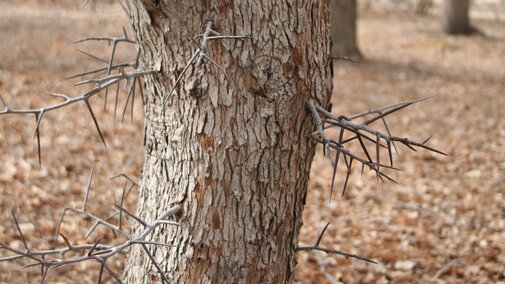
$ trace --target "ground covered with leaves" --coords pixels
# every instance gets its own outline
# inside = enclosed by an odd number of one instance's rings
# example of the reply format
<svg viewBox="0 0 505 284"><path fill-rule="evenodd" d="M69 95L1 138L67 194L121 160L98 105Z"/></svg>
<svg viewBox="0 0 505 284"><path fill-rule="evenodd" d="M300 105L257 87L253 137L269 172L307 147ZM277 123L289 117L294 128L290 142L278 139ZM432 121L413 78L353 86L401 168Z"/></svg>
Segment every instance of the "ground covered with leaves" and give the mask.
<svg viewBox="0 0 505 284"><path fill-rule="evenodd" d="M448 153L446 157L423 151L413 152L401 145L394 164L403 171L389 173L400 184L382 183L377 193L374 174L365 170L362 178L359 166L352 170L344 197L339 195L345 176L343 169L339 169L333 199L329 200L332 170L329 159L319 151L313 163L300 242L312 245L326 224L331 221L321 245L373 259L377 264L314 252L299 252L296 281L300 283L470 283L494 283L505 280L505 27L504 22L480 21L476 23L485 36L456 37L440 34L437 17L422 17L404 13L365 12L359 18L359 44L364 57L358 64L336 60L333 100L333 114L349 115L396 102L435 96L388 118L392 133L397 136L406 136L422 141L432 135L429 145ZM81 207L85 188L92 166L96 169L89 198L88 210L104 217L108 216L122 189L124 180L108 180L115 174L124 173L137 180L143 163L142 133L143 129L142 108L135 105L133 122L127 114L124 124L118 115L115 123L112 106L101 112L101 96L92 102L109 149L104 148L84 105L76 105L46 114L41 126L42 169L38 167L36 142L31 139L35 125L34 117L4 116L0 118L0 242L23 249L11 212L15 213L30 248L46 249L65 245L62 239L54 240L54 233L63 207ZM98 64L75 51L71 43L81 37L106 34L121 36L123 20L119 6L106 5L96 12L69 4L57 5L48 0L25 3L5 1L0 8L0 93L12 107L26 108L46 105L58 101L44 94L54 92L76 95L84 91L61 79ZM59 268L48 275L48 283L93 283L98 278L98 266L93 262ZM28 261L0 263L0 283L37 283L40 279L40 269L18 269ZM75 243L89 242L84 236L92 222L82 216L69 215L62 224L62 233ZM90 236L92 242L105 234L104 243L116 241L110 231L99 229ZM119 274L125 259L120 255L108 264ZM136 193L134 189L127 200L127 208L135 211ZM105 55L107 46L78 46L83 49L103 48ZM119 50L119 56L128 57L128 50Z"/></svg>

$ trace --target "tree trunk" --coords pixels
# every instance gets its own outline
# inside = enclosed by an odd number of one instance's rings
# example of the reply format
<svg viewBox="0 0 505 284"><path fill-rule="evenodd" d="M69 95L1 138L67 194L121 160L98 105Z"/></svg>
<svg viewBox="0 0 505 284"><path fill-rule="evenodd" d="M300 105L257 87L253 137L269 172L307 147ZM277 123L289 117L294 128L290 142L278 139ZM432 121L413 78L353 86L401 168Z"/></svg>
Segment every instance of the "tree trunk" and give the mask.
<svg viewBox="0 0 505 284"><path fill-rule="evenodd" d="M285 283L293 280L299 231L301 225L310 167L315 149L311 136L315 124L304 104L311 98L324 106L328 104L332 87L332 78L328 24L328 2L312 0L229 1L217 0L171 1L133 0L131 4L131 20L140 48L141 65L146 69L162 66L160 74L146 77L145 106L145 165L143 170L137 214L149 223L174 204L180 204L184 210L176 219L182 226L168 226L152 234L152 240L175 244L177 248L150 246L150 250L170 281L176 283ZM170 97L169 92L198 46L188 38L202 33L207 19L214 20L213 28L222 35L252 35L248 40L215 40L207 42L207 53L224 71L205 59L197 71L193 62ZM139 245L130 252L125 274L126 283L160 282L160 275ZM201 36L194 39L201 45ZM141 225L133 231L139 233Z"/></svg>
<svg viewBox="0 0 505 284"><path fill-rule="evenodd" d="M360 57L360 53L357 44L357 26L356 22L357 18L357 0L330 0L331 4L331 15L330 19L331 23L332 54L335 57L350 57L355 59Z"/></svg>
<svg viewBox="0 0 505 284"><path fill-rule="evenodd" d="M417 0L415 8L415 12L416 14L425 15L427 14L429 10L433 5L433 0Z"/></svg>
<svg viewBox="0 0 505 284"><path fill-rule="evenodd" d="M444 0L442 12L442 26L445 33L450 34L468 34L474 32L470 24L469 13L470 4L470 0Z"/></svg>

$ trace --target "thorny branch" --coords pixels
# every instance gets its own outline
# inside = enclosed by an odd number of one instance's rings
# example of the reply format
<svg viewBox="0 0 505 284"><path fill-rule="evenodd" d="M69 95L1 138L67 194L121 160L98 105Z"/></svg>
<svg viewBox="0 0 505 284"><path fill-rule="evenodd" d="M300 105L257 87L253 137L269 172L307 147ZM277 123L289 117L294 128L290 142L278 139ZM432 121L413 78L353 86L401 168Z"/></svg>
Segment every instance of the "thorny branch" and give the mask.
<svg viewBox="0 0 505 284"><path fill-rule="evenodd" d="M27 243L13 211L12 214L19 236L24 246L24 250L17 249L0 242L0 248L9 251L15 255L0 257L0 262L9 261L25 258L33 260L33 263L23 266L22 269L40 265L42 274L41 283L43 283L49 270L64 265L87 261L96 261L100 263L100 270L98 283L101 283L103 268L118 282L122 284L121 280L106 263L109 258L119 253L123 253L133 245L141 245L158 272L160 273L164 283L169 283L158 263L148 249L147 245L175 247L175 245L163 243L147 240L151 233L158 227L164 225L180 225L178 222L166 220L169 217L176 215L181 209L180 205L175 205L169 209L150 224L142 220L128 211L123 206L124 193L126 186L123 189L123 193L119 206L115 204L115 206L119 211L120 217L123 212L143 226L144 230L136 236L132 236L121 228L121 218L118 218L118 225L106 221L118 214L116 213L105 219L100 218L89 212L86 208L93 174L93 169L85 190L82 209L70 208L65 208L58 224L55 238L61 237L67 246L65 247L48 250L31 250ZM78 245L73 245L60 231L60 230L66 211L71 211L77 213L82 214L95 221L94 225L90 229L86 235L86 239L96 227L100 225L112 230L114 234L117 232L123 235L127 240L117 245L104 245L99 243L103 237L93 243ZM136 183L123 173L112 178L125 177L126 183L131 183L133 187ZM66 255L72 252L77 255L66 259ZM51 256L53 259L46 259Z"/></svg>
<svg viewBox="0 0 505 284"><path fill-rule="evenodd" d="M307 102L307 106L310 110L316 122L316 130L313 134L314 141L323 144L323 153L328 151L330 160L333 167L333 171L330 194L330 201L332 196L336 174L340 156L344 159L346 170L346 176L342 192L342 196L345 192L352 166L352 162L357 160L361 165L361 173L363 174L364 168L367 167L376 173L376 180L377 192L379 189L379 180L387 179L396 183L394 180L384 173L384 169L399 170L398 168L393 167L392 147L396 150L395 142L400 143L412 150L416 151L415 147L424 149L442 155L446 154L426 144L431 137L422 142L411 141L407 138L401 138L392 135L386 120L387 116L411 105L426 99L425 98L415 101L410 101L389 105L376 110L372 110L348 117L344 116L335 116L312 100ZM365 157L362 157L346 149L345 144L357 139ZM340 132L338 140L332 140L327 137L325 130L331 128L340 127ZM383 133L369 127L369 125L378 120L382 121L387 133ZM389 165L381 163L381 148L387 149L389 160ZM365 140L370 142L374 145L375 155L375 160L373 159L370 151L365 144ZM357 123L352 120L359 118L366 117L371 115L373 116L362 123ZM344 140L344 132L351 133L351 137ZM332 153L332 149L335 150L335 159Z"/></svg>
<svg viewBox="0 0 505 284"><path fill-rule="evenodd" d="M328 254L335 254L343 256L347 259L352 258L375 264L377 264L378 263L370 259L362 257L357 255L344 252L341 251L320 246L320 243L326 231L330 224L330 222L328 222L317 239L314 245L310 246L300 246L300 245L295 249L298 251L313 251L315 250L324 252Z"/></svg>
<svg viewBox="0 0 505 284"><path fill-rule="evenodd" d="M180 73L175 82L168 95L164 98L166 104L166 99L173 93L178 84L189 68L193 63L196 60L195 66L190 75L191 77L199 68L199 67L204 60L208 60L211 64L215 66L229 79L230 78L222 67L213 60L207 53L207 45L209 41L216 40L223 40L227 39L238 40L244 40L251 37L247 35L243 36L237 35L221 35L213 29L213 20L207 20L205 24L205 30L203 34L199 34L190 39L194 43L198 46L196 51L193 54L181 73ZM200 46L195 40L199 38L203 38L202 39Z"/></svg>
<svg viewBox="0 0 505 284"><path fill-rule="evenodd" d="M143 76L155 74L160 71L160 67L150 70L144 70L139 68L139 50L136 46L137 51L135 61L131 62L114 63L117 46L121 43L132 44L137 45L136 41L129 37L125 29L123 27L123 36L119 37L101 36L103 37L90 37L82 39L76 41L75 44L92 41L97 42L104 41L112 46L108 61L78 48L77 51L93 59L106 64L105 67L89 70L66 78L71 79L88 76L103 76L98 78L85 79L74 84L75 86L86 85L92 86L92 89L77 97L72 97L64 94L52 93L47 95L62 99L64 101L52 105L39 108L29 109L18 109L10 107L0 94L0 99L2 110L0 107L0 116L9 114L30 115L34 115L36 124L33 136L33 139L37 138L37 147L39 166L41 162L40 133L40 127L43 116L47 113L79 102L83 102L88 110L102 142L107 149L106 143L98 122L90 103L91 98L103 92L104 92L104 109L106 108L107 100L108 88L117 85L116 92L114 112L114 119L116 118L119 93L119 85L122 80L126 82L125 88L128 89L125 103L122 114L122 121L124 121L126 110L131 97L131 115L133 119L133 110L136 85L140 86L139 87L143 102L144 100L140 80ZM122 3L120 2L123 9L127 17L129 17L129 13ZM126 71L129 68L133 70Z"/></svg>

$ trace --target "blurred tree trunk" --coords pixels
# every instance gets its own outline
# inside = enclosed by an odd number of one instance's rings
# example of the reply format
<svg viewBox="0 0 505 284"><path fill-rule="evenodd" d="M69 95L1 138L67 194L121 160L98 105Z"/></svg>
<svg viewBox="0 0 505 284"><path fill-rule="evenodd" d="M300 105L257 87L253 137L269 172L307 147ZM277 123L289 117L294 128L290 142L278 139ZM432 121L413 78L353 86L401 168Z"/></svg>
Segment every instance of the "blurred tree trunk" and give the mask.
<svg viewBox="0 0 505 284"><path fill-rule="evenodd" d="M429 9L431 8L433 4L433 0L418 0L416 4L415 10L416 14L425 15L427 14Z"/></svg>
<svg viewBox="0 0 505 284"><path fill-rule="evenodd" d="M332 83L328 2L324 0L277 0L261 1L239 0L195 0L173 1L131 0L131 21L140 49L141 66L148 69L161 65L161 73L146 77L145 106L145 162L137 211L138 216L149 223L175 203L183 208L181 215L175 218L182 226L167 226L154 232L151 237L153 241L176 245L177 247L148 246L170 283L288 283L293 281L298 240L310 169L315 149L311 134L314 128L312 116L305 104L311 98L326 106L330 99ZM168 93L198 47L195 43L201 44L202 37L190 38L205 31L204 23L208 19L214 20L213 29L223 35L251 35L247 40L211 40L206 45L207 54L223 69L222 71L205 58L197 71L192 63L170 97ZM135 246L130 252L125 272L125 283L151 283L160 281L160 276L141 246ZM134 234L144 229L139 224Z"/></svg>
<svg viewBox="0 0 505 284"><path fill-rule="evenodd" d="M470 24L469 13L470 4L470 0L444 0L442 10L442 27L445 33L450 34L469 34L474 31Z"/></svg>
<svg viewBox="0 0 505 284"><path fill-rule="evenodd" d="M357 44L357 0L330 0L331 4L331 12L330 23L331 37L333 45L332 48L332 56L336 57L340 57L344 56L356 59L360 57L360 53Z"/></svg>

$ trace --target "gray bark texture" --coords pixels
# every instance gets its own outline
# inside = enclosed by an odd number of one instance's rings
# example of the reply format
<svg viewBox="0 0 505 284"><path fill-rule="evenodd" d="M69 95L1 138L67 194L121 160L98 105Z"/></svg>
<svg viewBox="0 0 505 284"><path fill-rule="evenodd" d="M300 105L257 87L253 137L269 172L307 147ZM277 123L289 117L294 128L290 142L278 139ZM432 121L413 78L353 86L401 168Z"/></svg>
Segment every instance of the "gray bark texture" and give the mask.
<svg viewBox="0 0 505 284"><path fill-rule="evenodd" d="M231 0L170 1L132 0L130 4L133 29L140 46L141 64L145 70L161 66L161 73L145 78L145 158L137 214L149 223L174 204L182 205L182 213L174 218L181 226L166 226L154 232L151 240L173 244L179 247L148 246L170 283L288 283L293 281L299 230L301 225L310 168L315 149L311 136L315 123L305 105L310 98L325 106L329 103L332 87L332 77L328 20L329 16L329 1L305 0L271 0L265 1ZM222 35L251 35L247 40L212 40L207 43L207 53L225 72L220 70L207 59L197 68L192 64L170 97L169 92L202 39L198 37L192 42L189 38L202 33L207 19L214 20L213 28ZM138 245L130 252L124 276L126 283L157 283L162 280L149 258ZM143 230L140 224L133 233Z"/></svg>
<svg viewBox="0 0 505 284"><path fill-rule="evenodd" d="M330 17L332 46L332 56L337 57L348 57L356 59L360 57L357 41L357 0L330 0L331 4L331 13Z"/></svg>
<svg viewBox="0 0 505 284"><path fill-rule="evenodd" d="M448 34L469 34L474 31L470 24L469 12L470 4L470 0L444 0L442 10L442 27L444 32Z"/></svg>

